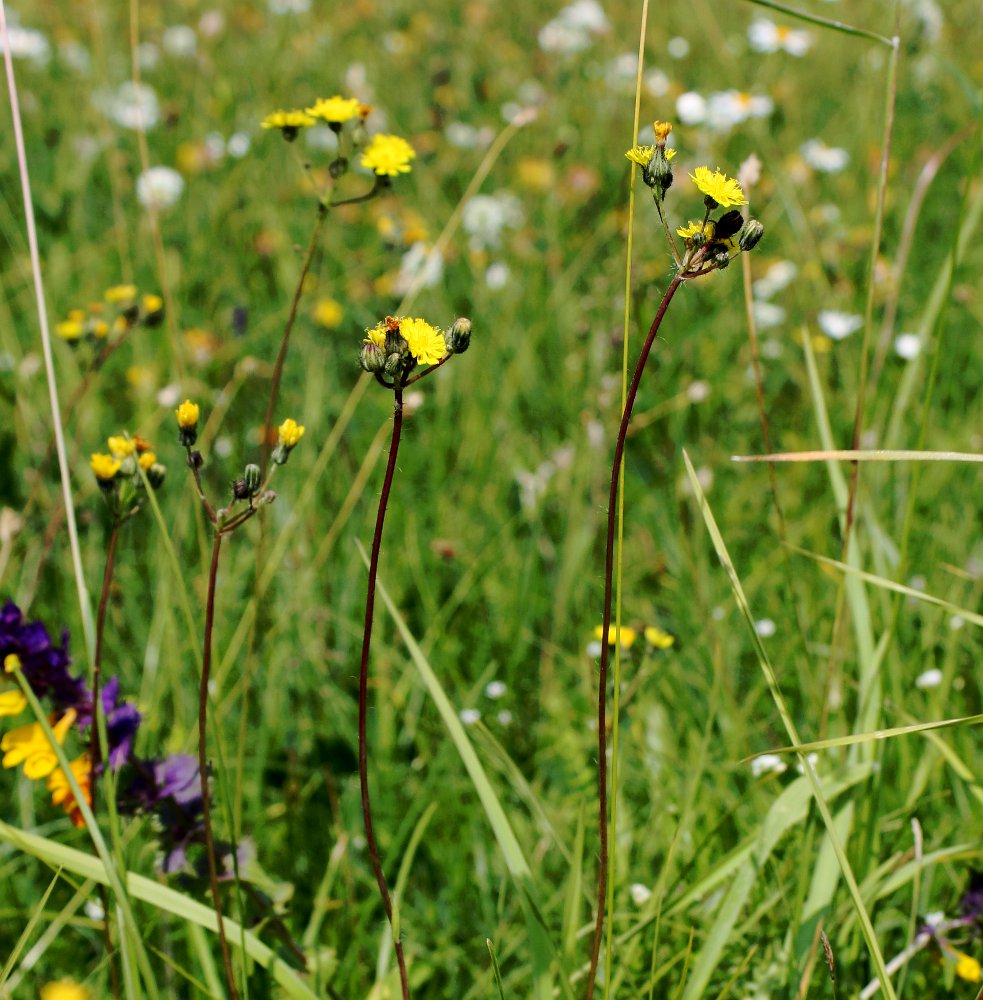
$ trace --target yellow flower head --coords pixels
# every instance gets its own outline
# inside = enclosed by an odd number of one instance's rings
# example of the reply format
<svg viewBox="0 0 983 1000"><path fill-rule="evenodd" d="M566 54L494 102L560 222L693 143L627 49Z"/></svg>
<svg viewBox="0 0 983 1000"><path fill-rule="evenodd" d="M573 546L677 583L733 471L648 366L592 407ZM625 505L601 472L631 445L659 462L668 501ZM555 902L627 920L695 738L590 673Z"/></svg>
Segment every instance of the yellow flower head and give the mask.
<svg viewBox="0 0 983 1000"><path fill-rule="evenodd" d="M91 331L94 336L101 339L105 338L108 334L110 330L110 325L106 320L100 319L92 320L91 327Z"/></svg>
<svg viewBox="0 0 983 1000"><path fill-rule="evenodd" d="M189 430L197 426L199 415L199 405L186 399L175 411L179 427L183 430Z"/></svg>
<svg viewBox="0 0 983 1000"><path fill-rule="evenodd" d="M619 632L613 625L609 627L608 638L608 645L612 646L616 644L620 635L620 644L622 648L628 649L633 645L637 638L637 634L635 630L627 626L622 626ZM600 625L595 628L593 633L595 640L600 641L603 637L603 625Z"/></svg>
<svg viewBox="0 0 983 1000"><path fill-rule="evenodd" d="M85 331L84 325L80 322L73 320L66 320L60 322L55 325L55 332L57 336L67 341L75 341L81 338Z"/></svg>
<svg viewBox="0 0 983 1000"><path fill-rule="evenodd" d="M346 98L336 95L328 99L318 98L313 106L306 109L306 114L316 119L321 119L329 124L338 125L360 116L361 103L355 98Z"/></svg>
<svg viewBox="0 0 983 1000"><path fill-rule="evenodd" d="M136 449L136 445L133 440L124 436L112 436L108 438L108 447L114 458L126 458L133 454Z"/></svg>
<svg viewBox="0 0 983 1000"><path fill-rule="evenodd" d="M139 457L138 461L140 468L145 471L149 471L157 461L157 457L155 453L151 451L144 451Z"/></svg>
<svg viewBox="0 0 983 1000"><path fill-rule="evenodd" d="M40 1000L92 1000L92 994L86 987L76 983L70 979L63 979L56 982L51 982L42 987L40 993Z"/></svg>
<svg viewBox="0 0 983 1000"><path fill-rule="evenodd" d="M4 768L12 768L23 762L25 777L34 780L46 777L57 767L57 756L38 722L8 731L0 740L0 749L5 753L1 763ZM76 717L75 709L71 709L52 727L55 739L60 746L63 742Z"/></svg>
<svg viewBox="0 0 983 1000"><path fill-rule="evenodd" d="M163 299L158 294L148 293L143 296L142 301L142 306L145 313L153 315L159 313L163 310Z"/></svg>
<svg viewBox="0 0 983 1000"><path fill-rule="evenodd" d="M395 176L411 171L410 162L416 157L415 149L404 139L394 135L377 134L373 137L360 158L360 165L371 170L378 176Z"/></svg>
<svg viewBox="0 0 983 1000"><path fill-rule="evenodd" d="M436 364L447 354L445 338L443 333L422 319L416 318L408 318L400 321L400 332L408 344L410 353L420 364Z"/></svg>
<svg viewBox="0 0 983 1000"><path fill-rule="evenodd" d="M55 768L47 778L47 788L52 794L52 803L56 806L60 805L69 816L73 824L78 827L84 826L84 819L80 808L76 800L67 777L61 768ZM88 804L91 806L91 764L87 753L70 762L70 767Z"/></svg>
<svg viewBox="0 0 983 1000"><path fill-rule="evenodd" d="M979 961L966 953L955 951L956 961L955 969L956 975L965 980L976 983L981 981L983 977L983 972L981 972L981 965Z"/></svg>
<svg viewBox="0 0 983 1000"><path fill-rule="evenodd" d="M121 464L119 460L110 455L99 453L92 453L90 459L90 466L94 474L99 481L103 483L108 483L114 479L120 468Z"/></svg>
<svg viewBox="0 0 983 1000"><path fill-rule="evenodd" d="M323 298L316 303L313 314L316 323L328 329L333 329L339 326L344 316L343 307L335 300L331 298Z"/></svg>
<svg viewBox="0 0 983 1000"><path fill-rule="evenodd" d="M13 673L22 669L22 664L19 656L15 653L5 655L3 663L3 673Z"/></svg>
<svg viewBox="0 0 983 1000"><path fill-rule="evenodd" d="M690 176L701 193L721 207L727 207L748 204L738 180L728 177L718 170L712 172L707 166L697 167Z"/></svg>
<svg viewBox="0 0 983 1000"><path fill-rule="evenodd" d="M124 304L132 302L136 298L137 292L137 286L130 284L123 284L110 287L105 291L104 296L107 303L114 304Z"/></svg>
<svg viewBox="0 0 983 1000"><path fill-rule="evenodd" d="M365 343L373 343L381 349L385 347L385 342L387 331L387 323L384 321L379 323L375 327L366 330L366 334Z"/></svg>
<svg viewBox="0 0 983 1000"><path fill-rule="evenodd" d="M653 124L653 128L657 145L664 146L667 139L673 127L671 122L663 122L656 120Z"/></svg>
<svg viewBox="0 0 983 1000"><path fill-rule="evenodd" d="M309 127L316 123L316 119L303 110L292 110L288 111L278 110L266 116L261 123L261 127L265 129L277 128L282 130L285 135L295 137L299 129Z"/></svg>
<svg viewBox="0 0 983 1000"><path fill-rule="evenodd" d="M19 688L15 687L11 689L0 692L0 716L14 716L23 711L27 704L27 698ZM18 656L12 653L5 657L3 663L3 673L8 674L21 669L21 662ZM3 682L5 686L10 683L4 677Z"/></svg>
<svg viewBox="0 0 983 1000"><path fill-rule="evenodd" d="M677 234L685 239L689 239L702 232L705 236L708 243L712 240L715 228L715 224L711 221L704 222L695 222L691 221L688 225L677 229Z"/></svg>
<svg viewBox="0 0 983 1000"><path fill-rule="evenodd" d="M636 145L625 153L626 158L643 167L647 166L651 161L655 153L655 145Z"/></svg>
<svg viewBox="0 0 983 1000"><path fill-rule="evenodd" d="M297 445L303 436L305 431L305 427L296 423L292 418L288 418L278 427L278 441L281 446L289 451Z"/></svg>
<svg viewBox="0 0 983 1000"><path fill-rule="evenodd" d="M644 636L646 641L651 647L661 650L667 649L674 645L675 641L673 636L654 626L647 626L644 631Z"/></svg>

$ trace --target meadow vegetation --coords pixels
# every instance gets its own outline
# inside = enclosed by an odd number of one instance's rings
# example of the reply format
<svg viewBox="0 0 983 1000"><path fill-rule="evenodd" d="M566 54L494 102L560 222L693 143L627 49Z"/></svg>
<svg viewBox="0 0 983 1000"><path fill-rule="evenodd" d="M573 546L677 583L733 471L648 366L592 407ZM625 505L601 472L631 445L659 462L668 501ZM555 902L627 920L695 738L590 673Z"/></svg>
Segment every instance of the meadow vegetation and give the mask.
<svg viewBox="0 0 983 1000"><path fill-rule="evenodd" d="M676 267L634 147L664 141L676 151L663 205L671 232L703 217L700 166L737 178L764 238L718 270L681 284L660 326L628 429L620 497L608 704L609 888L594 997L613 998L979 997L983 948L980 616L983 558L979 498L983 367L980 139L983 30L979 0L798 0L794 2L574 3L234 0L71 4L4 2L23 129L59 406L52 408L9 101L0 127L0 667L0 997L84 997L569 998L589 996L599 848L597 705L609 484L625 385ZM404 404L379 568L371 656L364 626L370 553L394 431L394 398ZM375 841L392 900L390 929L366 839L359 783L360 679ZM99 762L91 811L78 805L64 764L87 751ZM201 827L200 723L207 731L213 850ZM738 462L734 456L861 449L864 461L811 453L806 461ZM67 737L56 753L43 728L48 712ZM406 382L465 347L424 382Z"/></svg>

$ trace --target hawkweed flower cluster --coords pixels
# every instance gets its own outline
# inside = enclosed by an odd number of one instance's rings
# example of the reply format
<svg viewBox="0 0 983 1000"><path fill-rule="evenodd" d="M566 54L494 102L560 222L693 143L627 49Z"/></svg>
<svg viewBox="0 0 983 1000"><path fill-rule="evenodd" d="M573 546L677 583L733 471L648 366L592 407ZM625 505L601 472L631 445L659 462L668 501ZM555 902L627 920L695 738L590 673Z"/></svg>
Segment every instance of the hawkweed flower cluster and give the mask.
<svg viewBox="0 0 983 1000"><path fill-rule="evenodd" d="M734 256L753 250L763 236L763 225L739 211L748 203L740 183L719 170L700 165L688 176L703 199L702 218L677 228L674 237L666 217L665 204L674 180L672 162L677 153L666 145L673 126L668 122L654 122L654 144L633 146L624 156L640 168L643 182L651 190L662 227L674 261L675 271L657 309L634 370L620 418L610 482L605 560L603 617L600 633L597 724L599 843L595 927L585 993L586 1000L592 1000L600 954L608 881L607 702L609 650L614 649L617 665L627 632L621 630L622 643L611 639L615 536L621 471L627 433L642 374L671 300L681 285L727 267ZM677 236L683 240L682 247L677 244Z"/></svg>
<svg viewBox="0 0 983 1000"><path fill-rule="evenodd" d="M153 489L159 489L166 476L166 467L159 463L151 443L138 435L131 436L124 432L107 438L107 452L92 453L90 457L90 467L115 523L121 523L136 514L146 501L145 481Z"/></svg>
<svg viewBox="0 0 983 1000"><path fill-rule="evenodd" d="M71 309L65 318L55 324L55 334L72 347L77 347L83 343L93 346L109 344L128 334L137 326L156 327L162 322L164 315L163 299L155 293L141 294L134 284L111 286L104 292L103 301L91 302L86 307Z"/></svg>
<svg viewBox="0 0 983 1000"><path fill-rule="evenodd" d="M444 332L421 318L403 318L390 316L367 331L359 357L360 366L375 377L380 384L389 389L401 389L417 381L445 363L454 355L464 353L471 344L471 320L460 317ZM424 372L413 374L418 365L428 366Z"/></svg>

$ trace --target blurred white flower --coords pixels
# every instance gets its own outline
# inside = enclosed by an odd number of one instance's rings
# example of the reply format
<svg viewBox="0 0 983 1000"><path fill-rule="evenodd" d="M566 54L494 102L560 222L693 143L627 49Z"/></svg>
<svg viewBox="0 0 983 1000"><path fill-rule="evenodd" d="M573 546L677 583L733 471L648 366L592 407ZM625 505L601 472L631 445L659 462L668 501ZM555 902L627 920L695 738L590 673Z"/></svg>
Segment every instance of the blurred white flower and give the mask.
<svg viewBox="0 0 983 1000"><path fill-rule="evenodd" d="M93 95L93 102L97 109L121 127L134 130L149 130L158 123L160 115L159 104L155 91L146 83L137 84L127 80L114 91L100 90Z"/></svg>
<svg viewBox="0 0 983 1000"><path fill-rule="evenodd" d="M177 405L180 400L180 396L182 389L181 385L177 383L171 383L160 389L157 395L157 401L160 406L166 409L169 409Z"/></svg>
<svg viewBox="0 0 983 1000"><path fill-rule="evenodd" d="M480 128L460 121L449 122L445 129L445 136L449 144L458 148L466 149L487 147L494 138L494 130L486 125Z"/></svg>
<svg viewBox="0 0 983 1000"><path fill-rule="evenodd" d="M155 70L159 64L160 60L160 53L158 47L152 42L146 41L139 44L137 48L137 61L141 70L148 72Z"/></svg>
<svg viewBox="0 0 983 1000"><path fill-rule="evenodd" d="M510 276L510 271L507 264L501 262L494 262L486 269L485 279L486 285L491 289L496 290L500 289L506 285Z"/></svg>
<svg viewBox="0 0 983 1000"><path fill-rule="evenodd" d="M268 4L270 12L276 15L299 14L307 13L311 6L311 0L269 0Z"/></svg>
<svg viewBox="0 0 983 1000"><path fill-rule="evenodd" d="M339 149L338 136L329 126L321 124L304 129L304 140L309 148L333 154Z"/></svg>
<svg viewBox="0 0 983 1000"><path fill-rule="evenodd" d="M652 891L646 886L640 883L632 883L629 888L629 893L634 904L639 907L643 906L648 902L652 895Z"/></svg>
<svg viewBox="0 0 983 1000"><path fill-rule="evenodd" d="M689 54L690 48L690 44L686 38L679 36L675 36L669 40L667 47L668 54L675 59L680 59L684 58Z"/></svg>
<svg viewBox="0 0 983 1000"><path fill-rule="evenodd" d="M698 380L693 382L687 387L686 391L688 399L693 403L699 403L707 399L710 393L710 387L708 383L702 380Z"/></svg>
<svg viewBox="0 0 983 1000"><path fill-rule="evenodd" d="M774 111L774 102L765 95L753 95L745 92L732 89L727 91L711 94L708 100L705 115L706 122L709 127L723 131L731 128L751 118L767 117Z"/></svg>
<svg viewBox="0 0 983 1000"><path fill-rule="evenodd" d="M752 307L753 314L757 328L762 330L771 328L781 325L785 320L786 312L783 307L767 301L754 301Z"/></svg>
<svg viewBox="0 0 983 1000"><path fill-rule="evenodd" d="M806 755L806 762L810 765L812 770L816 770L818 765L819 757L817 753L810 753ZM802 761L800 759L796 766L796 769L799 774L805 774L805 768Z"/></svg>
<svg viewBox="0 0 983 1000"><path fill-rule="evenodd" d="M507 687L505 683L501 681L496 680L488 683L485 688L485 695L490 699L496 700L502 698L507 692Z"/></svg>
<svg viewBox="0 0 983 1000"><path fill-rule="evenodd" d="M585 648L585 652L588 657L595 659L601 657L602 647L601 641L591 640Z"/></svg>
<svg viewBox="0 0 983 1000"><path fill-rule="evenodd" d="M670 91L671 82L668 76L660 70L656 69L645 73L643 79L644 87L651 96L656 97L661 97L666 95Z"/></svg>
<svg viewBox="0 0 983 1000"><path fill-rule="evenodd" d="M50 56L50 47L46 36L38 30L27 28L14 24L8 24L7 29L9 41L9 50L12 58L27 59L41 68L46 65Z"/></svg>
<svg viewBox="0 0 983 1000"><path fill-rule="evenodd" d="M597 0L574 0L540 30L538 37L539 45L544 51L568 54L586 50L592 43L592 36L606 32L610 27L603 9Z"/></svg>
<svg viewBox="0 0 983 1000"><path fill-rule="evenodd" d="M772 754L763 754L752 759L750 763L751 770L753 777L759 777L764 774L769 773L775 773L780 774L787 770L787 765L780 755Z"/></svg>
<svg viewBox="0 0 983 1000"><path fill-rule="evenodd" d="M818 313L817 319L822 332L828 337L834 340L841 340L847 337L862 327L864 322L861 316L834 310L823 310Z"/></svg>
<svg viewBox="0 0 983 1000"><path fill-rule="evenodd" d="M394 290L399 295L404 295L412 288L416 289L433 287L439 283L443 275L444 266L441 254L436 248L430 248L423 242L415 242L402 257L399 270L394 283Z"/></svg>
<svg viewBox="0 0 983 1000"><path fill-rule="evenodd" d="M681 94L676 100L676 111L679 121L685 125L691 125L700 124L705 120L707 112L707 103L705 98L697 92L691 91Z"/></svg>
<svg viewBox="0 0 983 1000"><path fill-rule="evenodd" d="M949 626L951 630L956 631L961 630L965 625L965 618L961 615L955 614L949 620Z"/></svg>
<svg viewBox="0 0 983 1000"><path fill-rule="evenodd" d="M223 31L225 26L225 16L221 10L213 9L204 12L199 19L198 30L201 35L206 38L215 37Z"/></svg>
<svg viewBox="0 0 983 1000"><path fill-rule="evenodd" d="M520 490L520 504L524 510L531 512L535 510L541 497L545 494L549 482L556 469L551 461L542 462L536 470L532 472L522 469L516 469L513 474Z"/></svg>
<svg viewBox="0 0 983 1000"><path fill-rule="evenodd" d="M228 155L236 159L244 157L248 152L251 145L251 141L248 134L241 131L237 131L230 136L226 144L226 150Z"/></svg>
<svg viewBox="0 0 983 1000"><path fill-rule="evenodd" d="M753 283L753 295L759 299L768 299L789 285L796 278L798 271L796 265L789 260L779 260L770 264L764 275Z"/></svg>
<svg viewBox="0 0 983 1000"><path fill-rule="evenodd" d="M467 708L460 711L459 716L463 724L468 725L468 726L473 725L479 721L481 717L481 713L479 710L472 708Z"/></svg>
<svg viewBox="0 0 983 1000"><path fill-rule="evenodd" d="M921 689L928 689L936 687L940 685L943 679L943 674L941 670L937 668L926 670L915 679L915 687Z"/></svg>
<svg viewBox="0 0 983 1000"><path fill-rule="evenodd" d="M825 173L836 173L842 171L849 164L849 155L847 151L841 148L828 146L819 139L810 139L801 145L800 151L805 161L815 170Z"/></svg>
<svg viewBox="0 0 983 1000"><path fill-rule="evenodd" d="M91 60L88 50L79 42L71 41L60 45L59 54L62 61L76 71L83 74L89 73L91 69Z"/></svg>
<svg viewBox="0 0 983 1000"><path fill-rule="evenodd" d="M137 199L145 207L160 211L172 207L179 199L184 189L185 183L181 175L174 169L166 166L155 166L139 174L136 184Z"/></svg>
<svg viewBox="0 0 983 1000"><path fill-rule="evenodd" d="M166 28L163 33L162 40L162 45L166 53L176 57L187 58L195 55L197 47L197 35L192 27L184 25L177 25Z"/></svg>
<svg viewBox="0 0 983 1000"><path fill-rule="evenodd" d="M921 339L918 334L912 333L902 333L895 338L894 343L894 349L896 354L900 357L906 360L911 360L915 358L920 354L922 346Z"/></svg>
<svg viewBox="0 0 983 1000"><path fill-rule="evenodd" d="M794 56L801 57L808 51L812 42L810 34L803 30L776 24L766 19L758 19L753 22L748 30L748 37L751 48L755 51L765 53L784 51Z"/></svg>
<svg viewBox="0 0 983 1000"><path fill-rule="evenodd" d="M502 710L497 713L496 718L500 725L505 726L510 725L513 719L512 713L508 710Z"/></svg>
<svg viewBox="0 0 983 1000"><path fill-rule="evenodd" d="M461 226L470 237L469 244L472 250L477 251L499 247L503 228L520 226L524 217L521 204L515 195L507 191L501 191L491 195L476 194L466 202L462 211Z"/></svg>
<svg viewBox="0 0 983 1000"><path fill-rule="evenodd" d="M598 0L575 0L560 12L559 17L569 24L595 34L600 34L609 30L609 23L602 7Z"/></svg>
<svg viewBox="0 0 983 1000"><path fill-rule="evenodd" d="M755 630L760 637L767 638L774 636L777 630L775 622L768 618L764 618L755 622Z"/></svg>

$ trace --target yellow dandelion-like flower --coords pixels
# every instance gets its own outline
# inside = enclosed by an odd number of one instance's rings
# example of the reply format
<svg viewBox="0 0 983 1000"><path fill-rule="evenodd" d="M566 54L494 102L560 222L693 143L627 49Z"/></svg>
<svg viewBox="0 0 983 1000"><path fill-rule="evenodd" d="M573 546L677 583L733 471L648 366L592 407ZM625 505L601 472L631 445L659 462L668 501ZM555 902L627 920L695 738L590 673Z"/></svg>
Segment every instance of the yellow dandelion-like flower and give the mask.
<svg viewBox="0 0 983 1000"><path fill-rule="evenodd" d="M637 633L633 628L626 626L621 626L620 633L613 625L609 627L608 638L608 645L612 646L616 644L620 634L620 644L623 648L628 649L633 645L637 638ZM603 625L599 625L594 630L594 639L598 641L602 640L603 636Z"/></svg>
<svg viewBox="0 0 983 1000"><path fill-rule="evenodd" d="M108 447L114 458L125 458L130 456L136 451L136 444L132 439L122 436L112 436L108 438Z"/></svg>
<svg viewBox="0 0 983 1000"><path fill-rule="evenodd" d="M331 125L338 125L360 116L361 112L361 104L356 98L346 98L336 95L326 99L318 98L313 106L305 109L307 115L324 121Z"/></svg>
<svg viewBox="0 0 983 1000"><path fill-rule="evenodd" d="M188 430L197 426L199 415L199 405L186 399L175 411L179 427L184 430Z"/></svg>
<svg viewBox="0 0 983 1000"><path fill-rule="evenodd" d="M85 331L84 323L69 319L55 324L55 332L58 337L67 341L75 341L81 338Z"/></svg>
<svg viewBox="0 0 983 1000"><path fill-rule="evenodd" d="M335 329L340 325L344 316L343 307L335 300L331 298L322 298L316 304L313 311L313 316L316 323L328 329Z"/></svg>
<svg viewBox="0 0 983 1000"><path fill-rule="evenodd" d="M296 423L292 418L288 418L278 427L278 441L281 446L289 450L293 449L304 435L305 427Z"/></svg>
<svg viewBox="0 0 983 1000"><path fill-rule="evenodd" d="M14 716L20 714L27 705L27 698L19 688L15 687L10 690L0 692L0 716ZM3 660L3 673L8 674L21 669L21 662L17 654L10 653ZM3 684L11 683L4 679Z"/></svg>
<svg viewBox="0 0 983 1000"><path fill-rule="evenodd" d="M143 295L142 302L142 306L145 313L152 314L161 312L163 308L163 299L158 295L151 293Z"/></svg>
<svg viewBox="0 0 983 1000"><path fill-rule="evenodd" d="M436 364L447 354L446 344L443 332L437 329L422 319L416 318L407 318L400 321L400 332L408 344L410 353L420 364Z"/></svg>
<svg viewBox="0 0 983 1000"><path fill-rule="evenodd" d="M92 1000L92 993L84 986L76 983L70 979L64 979L49 983L42 987L40 993L40 1000Z"/></svg>
<svg viewBox="0 0 983 1000"><path fill-rule="evenodd" d="M138 291L136 286L132 284L124 284L110 287L105 291L104 296L106 302L115 305L129 303L135 299Z"/></svg>
<svg viewBox="0 0 983 1000"><path fill-rule="evenodd" d="M47 777L57 766L57 757L40 724L34 723L8 731L0 740L0 749L5 753L1 763L4 768L12 768L24 763L24 776L33 780ZM71 709L52 727L55 739L59 745L63 744L67 734L76 718L76 711Z"/></svg>
<svg viewBox="0 0 983 1000"><path fill-rule="evenodd" d="M690 176L700 192L720 206L725 207L743 205L748 203L738 181L728 177L718 170L712 172L707 166L697 167Z"/></svg>
<svg viewBox="0 0 983 1000"><path fill-rule="evenodd" d="M266 116L261 123L261 127L265 129L279 129L288 141L295 139L301 129L309 127L316 124L316 119L303 110L292 110L288 111L278 110Z"/></svg>
<svg viewBox="0 0 983 1000"><path fill-rule="evenodd" d="M644 636L647 643L653 648L662 650L667 649L673 646L675 642L674 637L655 626L649 626L644 629Z"/></svg>
<svg viewBox="0 0 983 1000"><path fill-rule="evenodd" d="M645 167L650 163L655 153L655 145L636 145L625 153L626 158L639 165Z"/></svg>
<svg viewBox="0 0 983 1000"><path fill-rule="evenodd" d="M139 457L138 461L140 468L145 471L149 471L157 461L157 455L152 451L144 451Z"/></svg>
<svg viewBox="0 0 983 1000"><path fill-rule="evenodd" d="M378 134L373 137L360 158L360 165L371 170L378 176L386 176L391 177L411 171L410 161L415 158L416 153L412 146L403 138L393 135Z"/></svg>
<svg viewBox="0 0 983 1000"><path fill-rule="evenodd" d="M372 343L380 348L384 348L387 330L387 324L383 321L378 324L374 327L366 330L365 343Z"/></svg>
<svg viewBox="0 0 983 1000"><path fill-rule="evenodd" d="M667 121L663 122L656 120L653 124L653 129L657 144L664 145L673 127L672 123Z"/></svg>
<svg viewBox="0 0 983 1000"><path fill-rule="evenodd" d="M105 483L113 480L121 467L120 461L112 456L102 453L93 453L90 457L90 466L94 474L99 481Z"/></svg>
<svg viewBox="0 0 983 1000"><path fill-rule="evenodd" d="M689 239L697 234L702 232L705 236L708 242L712 240L715 228L715 224L709 220L705 223L691 221L688 225L677 229L677 234L685 239Z"/></svg>
<svg viewBox="0 0 983 1000"><path fill-rule="evenodd" d="M955 951L956 960L955 971L956 975L965 980L976 983L981 981L983 977L983 972L979 961L966 953Z"/></svg>
<svg viewBox="0 0 983 1000"><path fill-rule="evenodd" d="M46 784L52 795L52 803L56 806L61 806L68 815L74 825L81 828L85 823L80 807L76 800L67 777L61 768L55 768L48 777ZM70 767L88 804L92 805L91 790L91 764L87 753L70 762Z"/></svg>

